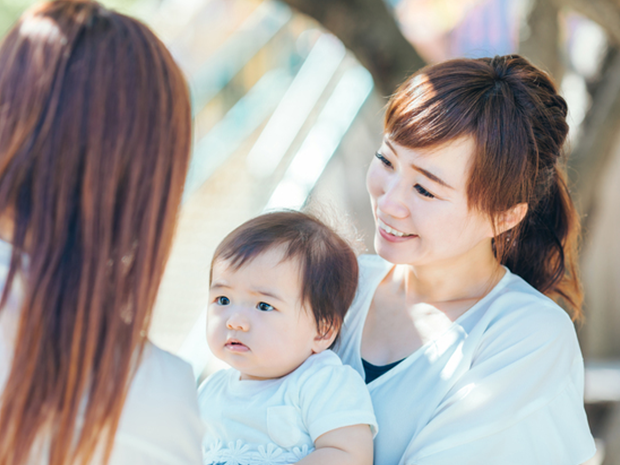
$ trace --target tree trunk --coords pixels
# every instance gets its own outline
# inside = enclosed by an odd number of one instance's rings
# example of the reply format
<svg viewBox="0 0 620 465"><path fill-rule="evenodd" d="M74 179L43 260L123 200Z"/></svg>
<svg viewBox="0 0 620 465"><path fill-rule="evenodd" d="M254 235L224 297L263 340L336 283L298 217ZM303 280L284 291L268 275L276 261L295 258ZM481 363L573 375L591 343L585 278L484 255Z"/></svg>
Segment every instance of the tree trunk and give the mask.
<svg viewBox="0 0 620 465"><path fill-rule="evenodd" d="M378 90L385 98L391 95L408 76L425 65L424 61L402 34L393 15L383 0L282 0L287 4L318 21L324 27L338 37L348 49L352 51L363 66L369 70L373 77Z"/></svg>
<svg viewBox="0 0 620 465"><path fill-rule="evenodd" d="M602 77L594 93L590 109L584 120L581 136L569 159L569 175L576 199L577 205L582 215L584 233L587 234L597 203L596 197L601 176L611 156L612 148L620 128L620 53L614 49L608 56L608 62L604 67Z"/></svg>
<svg viewBox="0 0 620 465"><path fill-rule="evenodd" d="M556 5L552 2L548 0L535 0L528 17L527 23L529 29L529 33L523 37L519 46L519 53L530 60L535 65L547 71L554 79L556 83L560 84L564 71L564 67L561 58L559 24L558 17L559 11Z"/></svg>

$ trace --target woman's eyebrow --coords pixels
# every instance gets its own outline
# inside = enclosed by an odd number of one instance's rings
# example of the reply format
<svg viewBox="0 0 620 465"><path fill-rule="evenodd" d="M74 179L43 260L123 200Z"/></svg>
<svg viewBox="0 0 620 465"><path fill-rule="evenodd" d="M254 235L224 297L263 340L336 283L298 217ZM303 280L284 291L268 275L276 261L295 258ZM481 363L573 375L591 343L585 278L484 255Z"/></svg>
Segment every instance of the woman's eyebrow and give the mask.
<svg viewBox="0 0 620 465"><path fill-rule="evenodd" d="M412 163L410 166L414 169L418 171L425 176L431 180L441 185L450 189L454 190L455 189L440 178L432 173Z"/></svg>
<svg viewBox="0 0 620 465"><path fill-rule="evenodd" d="M410 166L414 169L422 174L426 177L435 182L443 186L454 190L454 188L444 181L439 177L432 173L412 163ZM384 139L385 144L387 145L394 154L396 154L396 151L392 144L386 139Z"/></svg>

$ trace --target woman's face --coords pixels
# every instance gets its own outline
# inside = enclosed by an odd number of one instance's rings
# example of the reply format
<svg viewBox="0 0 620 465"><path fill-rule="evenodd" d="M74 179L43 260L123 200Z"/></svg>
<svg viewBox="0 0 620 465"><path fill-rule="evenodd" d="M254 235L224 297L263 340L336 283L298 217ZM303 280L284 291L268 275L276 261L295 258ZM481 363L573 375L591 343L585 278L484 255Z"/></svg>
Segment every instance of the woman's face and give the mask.
<svg viewBox="0 0 620 465"><path fill-rule="evenodd" d="M370 195L376 225L375 236L375 249L380 256L394 264L408 264L417 266L451 264L459 260L470 260L477 254L491 254L491 240L493 233L491 222L485 214L474 209L469 210L466 192L475 141L470 137L462 137L438 147L423 149L410 149L385 139L370 165L367 176L367 187Z"/></svg>

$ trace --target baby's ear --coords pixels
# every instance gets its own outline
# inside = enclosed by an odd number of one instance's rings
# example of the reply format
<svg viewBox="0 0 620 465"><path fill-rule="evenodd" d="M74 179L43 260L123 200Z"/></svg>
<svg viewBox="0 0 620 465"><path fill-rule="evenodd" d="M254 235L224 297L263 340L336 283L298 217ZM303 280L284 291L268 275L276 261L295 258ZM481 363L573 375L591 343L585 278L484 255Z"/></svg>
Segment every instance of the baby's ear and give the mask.
<svg viewBox="0 0 620 465"><path fill-rule="evenodd" d="M338 332L335 328L331 327L326 329L322 328L317 333L313 341L312 348L312 353L319 353L325 350L330 348L337 336Z"/></svg>

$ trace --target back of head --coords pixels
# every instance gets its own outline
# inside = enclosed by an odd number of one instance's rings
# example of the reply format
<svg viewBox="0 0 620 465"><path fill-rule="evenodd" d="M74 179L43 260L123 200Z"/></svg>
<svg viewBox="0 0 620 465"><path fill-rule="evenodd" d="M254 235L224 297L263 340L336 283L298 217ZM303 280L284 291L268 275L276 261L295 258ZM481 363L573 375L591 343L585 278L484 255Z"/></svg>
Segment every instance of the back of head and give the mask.
<svg viewBox="0 0 620 465"><path fill-rule="evenodd" d="M108 10L91 0L60 0L35 6L24 14L0 45L0 216L14 227L7 233L14 249L2 303L6 302L14 276L19 272L24 278L24 293L12 367L3 395L0 417L0 464L20 465L27 462L33 443L43 436L51 440L50 464L85 463L102 442L108 457L130 380L143 347L154 301L170 248L189 159L191 118L188 93L184 78L163 44L140 22Z"/></svg>
<svg viewBox="0 0 620 465"><path fill-rule="evenodd" d="M276 247L284 247L284 260L295 259L299 261L301 278L301 300L311 308L319 331L323 334L339 331L344 317L354 298L358 280L358 266L355 253L349 244L330 228L316 218L305 213L294 211L279 211L261 215L246 222L234 230L220 243L214 254L211 269L216 261L223 260L229 262L233 268L238 269L262 253Z"/></svg>
<svg viewBox="0 0 620 465"><path fill-rule="evenodd" d="M493 246L498 260L543 293L560 298L573 310L575 317L580 317L582 294L577 274L576 253L579 230L578 219L566 185L565 162L563 147L568 131L566 119L567 105L548 76L517 54L492 58L452 60L426 67L411 77L390 99L385 120L385 134L391 140L410 148L433 147L463 136L472 136L476 145L468 187L469 206L487 213L496 225L502 214L518 204L525 203L528 207L527 214L516 228L495 236Z"/></svg>

